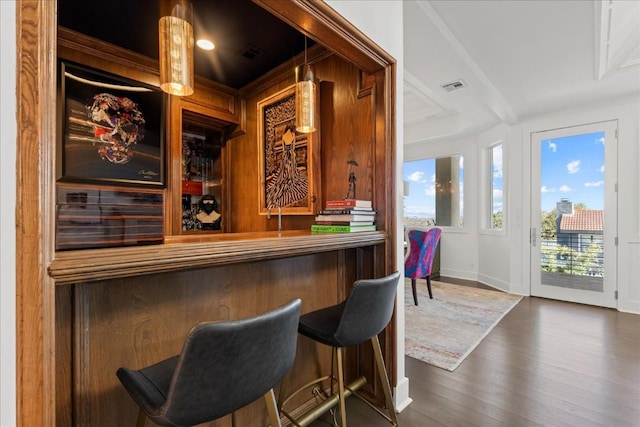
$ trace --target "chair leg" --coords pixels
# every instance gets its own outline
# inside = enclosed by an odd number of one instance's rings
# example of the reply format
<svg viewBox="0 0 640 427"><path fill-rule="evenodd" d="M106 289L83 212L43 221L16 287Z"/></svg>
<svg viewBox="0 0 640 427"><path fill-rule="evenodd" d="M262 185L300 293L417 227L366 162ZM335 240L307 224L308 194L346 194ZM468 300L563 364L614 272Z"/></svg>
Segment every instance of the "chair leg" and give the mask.
<svg viewBox="0 0 640 427"><path fill-rule="evenodd" d="M145 413L144 412L141 408L139 408L138 419L137 417L136 427L145 427L147 418Z"/></svg>
<svg viewBox="0 0 640 427"><path fill-rule="evenodd" d="M271 427L282 427L281 423L274 393L273 389L270 389L264 396Z"/></svg>
<svg viewBox="0 0 640 427"><path fill-rule="evenodd" d="M417 307L418 304L417 294L416 283L416 279L411 278L413 279L411 279L414 303Z"/></svg>
<svg viewBox="0 0 640 427"><path fill-rule="evenodd" d="M345 400L345 396L343 362L343 353L342 348L336 348L337 370L338 386L339 404L341 420L341 427L347 427L346 413Z"/></svg>
<svg viewBox="0 0 640 427"><path fill-rule="evenodd" d="M432 292L430 277L428 276L426 277L428 292L430 299L433 299Z"/></svg>
<svg viewBox="0 0 640 427"><path fill-rule="evenodd" d="M398 423L394 405L393 406L392 395L390 385L388 378L378 337L374 336L371 340L376 366L382 387L385 397L386 406L389 412L390 420L394 426L398 426Z"/></svg>

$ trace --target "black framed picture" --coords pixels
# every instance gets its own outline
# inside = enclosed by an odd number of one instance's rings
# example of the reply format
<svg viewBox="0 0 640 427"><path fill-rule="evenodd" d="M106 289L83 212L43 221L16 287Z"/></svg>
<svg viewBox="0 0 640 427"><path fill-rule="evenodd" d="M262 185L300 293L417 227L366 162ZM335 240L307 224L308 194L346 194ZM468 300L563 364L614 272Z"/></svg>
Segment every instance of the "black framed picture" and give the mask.
<svg viewBox="0 0 640 427"><path fill-rule="evenodd" d="M59 61L59 70L62 131L60 148L61 166L59 176L59 181L104 184L165 187L164 134L164 95L159 88L69 62Z"/></svg>

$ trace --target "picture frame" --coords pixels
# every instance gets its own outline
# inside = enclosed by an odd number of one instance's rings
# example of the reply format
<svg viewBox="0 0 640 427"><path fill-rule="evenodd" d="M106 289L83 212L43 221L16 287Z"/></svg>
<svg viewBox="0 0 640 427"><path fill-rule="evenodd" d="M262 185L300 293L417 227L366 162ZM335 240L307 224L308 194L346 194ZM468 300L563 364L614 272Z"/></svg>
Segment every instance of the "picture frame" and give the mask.
<svg viewBox="0 0 640 427"><path fill-rule="evenodd" d="M66 182L165 188L165 135L164 130L165 96L158 87L153 86L78 64L61 60L58 66L60 131L58 181Z"/></svg>
<svg viewBox="0 0 640 427"><path fill-rule="evenodd" d="M315 215L317 195L319 191L320 158L319 153L319 131L307 134L295 132L295 90L293 85L258 102L257 107L258 124L259 184L259 215L278 214L279 207L282 215Z"/></svg>

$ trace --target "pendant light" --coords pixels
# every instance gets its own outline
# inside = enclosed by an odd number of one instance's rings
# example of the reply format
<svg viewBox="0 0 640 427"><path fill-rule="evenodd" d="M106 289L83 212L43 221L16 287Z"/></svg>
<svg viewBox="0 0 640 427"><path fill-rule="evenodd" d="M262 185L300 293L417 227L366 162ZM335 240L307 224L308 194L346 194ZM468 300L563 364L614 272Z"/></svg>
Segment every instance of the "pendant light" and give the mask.
<svg viewBox="0 0 640 427"><path fill-rule="evenodd" d="M160 88L167 93L179 96L187 96L194 93L194 59L193 10L189 0L171 0L169 15L162 16L159 20L159 51L160 73Z"/></svg>
<svg viewBox="0 0 640 427"><path fill-rule="evenodd" d="M305 35L305 57L304 64L300 65L295 68L295 97L296 109L295 124L297 132L304 133L311 133L316 130L315 125L316 89L315 75L311 66L307 62L307 40Z"/></svg>

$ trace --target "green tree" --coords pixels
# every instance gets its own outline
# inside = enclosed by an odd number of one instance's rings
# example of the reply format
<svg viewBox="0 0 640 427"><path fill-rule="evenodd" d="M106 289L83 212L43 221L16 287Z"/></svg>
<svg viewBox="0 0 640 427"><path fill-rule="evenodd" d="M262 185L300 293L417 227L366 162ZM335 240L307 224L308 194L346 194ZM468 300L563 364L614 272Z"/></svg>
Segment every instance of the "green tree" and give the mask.
<svg viewBox="0 0 640 427"><path fill-rule="evenodd" d="M544 240L556 240L556 226L557 212L555 208L550 212L543 211L541 215L541 238Z"/></svg>
<svg viewBox="0 0 640 427"><path fill-rule="evenodd" d="M502 229L503 227L503 211L499 211L492 214L492 228L497 229Z"/></svg>

